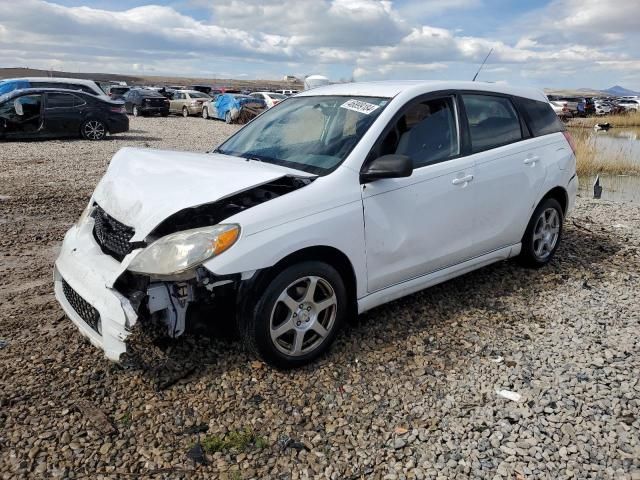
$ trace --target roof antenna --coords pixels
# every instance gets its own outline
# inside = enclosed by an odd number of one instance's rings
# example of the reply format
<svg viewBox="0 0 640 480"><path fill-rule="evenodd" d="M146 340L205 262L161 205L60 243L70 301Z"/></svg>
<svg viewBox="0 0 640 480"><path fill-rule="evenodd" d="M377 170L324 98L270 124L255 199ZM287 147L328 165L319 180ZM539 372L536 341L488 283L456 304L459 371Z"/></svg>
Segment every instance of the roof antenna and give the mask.
<svg viewBox="0 0 640 480"><path fill-rule="evenodd" d="M482 68L487 60L491 54L493 50L493 48L491 48L489 52L480 66L478 70L474 76L472 80L473 81L475 81Z"/></svg>

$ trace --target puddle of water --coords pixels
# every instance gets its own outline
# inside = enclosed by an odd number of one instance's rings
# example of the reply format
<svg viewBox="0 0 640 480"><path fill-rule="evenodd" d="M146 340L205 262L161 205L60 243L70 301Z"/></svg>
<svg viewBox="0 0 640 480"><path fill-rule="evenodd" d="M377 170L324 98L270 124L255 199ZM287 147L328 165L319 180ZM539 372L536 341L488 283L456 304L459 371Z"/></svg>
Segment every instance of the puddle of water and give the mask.
<svg viewBox="0 0 640 480"><path fill-rule="evenodd" d="M640 176L630 175L631 176L613 175L600 175L600 185L603 187L601 199L619 202L630 202L640 204ZM595 176L580 177L579 184L580 194L583 196L593 198L593 184L596 178Z"/></svg>
<svg viewBox="0 0 640 480"><path fill-rule="evenodd" d="M632 127L618 128L614 127L607 131L596 131L591 129L575 128L569 128L573 135L580 137L587 135L595 149L598 155L604 158L622 158L627 159L634 163L640 164L640 127Z"/></svg>

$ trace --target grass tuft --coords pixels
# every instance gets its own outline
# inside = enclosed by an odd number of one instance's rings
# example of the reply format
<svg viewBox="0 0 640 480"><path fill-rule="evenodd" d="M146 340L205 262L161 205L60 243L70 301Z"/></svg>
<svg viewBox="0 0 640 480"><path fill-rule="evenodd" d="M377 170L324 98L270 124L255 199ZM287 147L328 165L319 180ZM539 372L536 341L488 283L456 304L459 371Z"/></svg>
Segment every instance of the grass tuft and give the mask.
<svg viewBox="0 0 640 480"><path fill-rule="evenodd" d="M200 442L206 453L227 452L243 452L252 448L259 449L267 448L268 444L266 439L247 428L243 430L235 431L230 432L223 436L215 435L208 435Z"/></svg>
<svg viewBox="0 0 640 480"><path fill-rule="evenodd" d="M576 169L579 176L600 174L619 175L640 175L640 162L634 162L629 156L629 152L621 148L620 150L606 149L603 151L597 151L595 144L595 137L591 131L583 129L572 129L570 132L574 140L576 147L576 154L577 160Z"/></svg>
<svg viewBox="0 0 640 480"><path fill-rule="evenodd" d="M640 127L640 112L632 112L627 114L615 115L594 116L583 118L574 118L569 120L568 125L570 127L583 128L593 128L596 124L609 123L615 128L626 127Z"/></svg>

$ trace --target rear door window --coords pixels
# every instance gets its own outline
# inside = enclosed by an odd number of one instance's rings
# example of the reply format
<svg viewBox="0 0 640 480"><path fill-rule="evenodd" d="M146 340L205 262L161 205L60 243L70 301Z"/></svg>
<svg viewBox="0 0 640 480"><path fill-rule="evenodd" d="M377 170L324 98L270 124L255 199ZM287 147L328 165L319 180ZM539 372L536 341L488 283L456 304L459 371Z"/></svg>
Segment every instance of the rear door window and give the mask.
<svg viewBox="0 0 640 480"><path fill-rule="evenodd" d="M75 102L75 98L73 95L64 93L47 93L47 109L66 108L72 108Z"/></svg>
<svg viewBox="0 0 640 480"><path fill-rule="evenodd" d="M521 111L524 115L533 136L540 136L558 132L564 131L564 126L551 106L545 102L522 98L517 98L516 101Z"/></svg>
<svg viewBox="0 0 640 480"><path fill-rule="evenodd" d="M464 104L469 125L472 151L474 153L497 147L518 141L523 138L520 121L514 105L509 98L490 95L463 94L462 99Z"/></svg>

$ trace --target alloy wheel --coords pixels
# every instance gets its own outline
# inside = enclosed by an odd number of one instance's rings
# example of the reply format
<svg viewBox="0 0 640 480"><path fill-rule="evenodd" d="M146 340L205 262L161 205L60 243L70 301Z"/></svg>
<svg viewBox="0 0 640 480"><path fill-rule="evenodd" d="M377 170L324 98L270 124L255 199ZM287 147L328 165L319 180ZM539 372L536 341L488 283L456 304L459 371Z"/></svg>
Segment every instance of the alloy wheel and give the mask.
<svg viewBox="0 0 640 480"><path fill-rule="evenodd" d="M133 108L133 115L134 117L138 117L139 115L139 111L137 107L137 106L134 105Z"/></svg>
<svg viewBox="0 0 640 480"><path fill-rule="evenodd" d="M208 119L208 110L205 106L202 111L202 115L204 119Z"/></svg>
<svg viewBox="0 0 640 480"><path fill-rule="evenodd" d="M182 112L183 117L185 117L185 118L189 116L189 113L187 107L183 107Z"/></svg>
<svg viewBox="0 0 640 480"><path fill-rule="evenodd" d="M84 133L85 137L91 140L100 140L104 137L106 132L104 124L102 122L95 120L91 120L86 122L84 126Z"/></svg>
<svg viewBox="0 0 640 480"><path fill-rule="evenodd" d="M293 282L281 293L276 301L272 311L269 324L271 340L276 348L282 353L289 356L300 356L308 354L320 347L335 325L337 312L337 296L331 284L324 278L317 276L305 276Z"/></svg>
<svg viewBox="0 0 640 480"><path fill-rule="evenodd" d="M558 241L560 229L560 217L556 208L546 208L541 214L536 222L533 233L533 250L536 257L540 260L545 260L553 251Z"/></svg>

